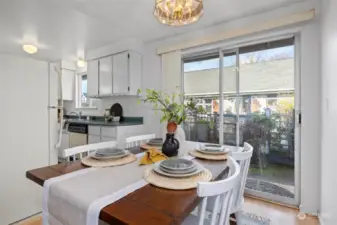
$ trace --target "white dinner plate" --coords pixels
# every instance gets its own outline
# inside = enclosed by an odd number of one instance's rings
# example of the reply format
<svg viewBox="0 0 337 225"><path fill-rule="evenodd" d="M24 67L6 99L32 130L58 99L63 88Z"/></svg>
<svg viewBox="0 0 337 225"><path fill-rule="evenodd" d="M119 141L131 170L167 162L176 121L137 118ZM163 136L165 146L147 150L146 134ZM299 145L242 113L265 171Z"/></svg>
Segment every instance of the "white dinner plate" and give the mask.
<svg viewBox="0 0 337 225"><path fill-rule="evenodd" d="M171 170L164 167L160 167L161 170L168 173L173 174L189 174L194 172L198 169L197 168L195 165L194 167L184 170Z"/></svg>
<svg viewBox="0 0 337 225"><path fill-rule="evenodd" d="M226 148L224 149L222 150L224 151L215 151L213 150L209 151L205 149L195 149L198 151L204 154L215 155L222 155L230 152L230 150Z"/></svg>
<svg viewBox="0 0 337 225"><path fill-rule="evenodd" d="M165 169L178 171L182 171L190 169L194 167L195 167L195 163L191 160L186 159L182 158L176 158L174 159L168 159L160 162L160 167L164 167Z"/></svg>
<svg viewBox="0 0 337 225"><path fill-rule="evenodd" d="M203 171L205 167L198 163L196 163L197 170L193 172L185 174L174 174L163 171L160 167L160 164L154 164L154 166L153 168L155 172L161 175L169 177L177 178L181 178L193 176Z"/></svg>
<svg viewBox="0 0 337 225"><path fill-rule="evenodd" d="M113 148L105 148L103 149L99 149L95 151L95 154L101 156L105 156L120 155L124 153L124 150L123 149Z"/></svg>
<svg viewBox="0 0 337 225"><path fill-rule="evenodd" d="M129 151L125 150L124 149L124 153L117 155L97 155L94 153L89 156L91 157L98 160L116 159L122 158L128 155L129 153L130 155Z"/></svg>

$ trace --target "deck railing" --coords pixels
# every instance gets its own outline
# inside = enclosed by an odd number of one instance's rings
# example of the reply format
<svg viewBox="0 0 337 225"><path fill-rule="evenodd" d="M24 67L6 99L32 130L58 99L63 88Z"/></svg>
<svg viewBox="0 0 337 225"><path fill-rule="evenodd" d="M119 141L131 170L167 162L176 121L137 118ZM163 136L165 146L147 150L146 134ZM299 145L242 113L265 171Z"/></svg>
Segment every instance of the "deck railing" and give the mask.
<svg viewBox="0 0 337 225"><path fill-rule="evenodd" d="M284 114L274 113L268 116L262 113L253 113L249 115L239 115L239 145L242 146L244 141L252 144L255 150L252 163L256 163L260 160L289 165L293 165L294 160L294 118L293 114ZM210 114L202 114L188 115L184 124L184 128L187 140L194 141L212 143L219 143L219 138L220 116L216 113ZM237 124L237 117L233 114L231 115L227 114L223 116L223 123L224 127L223 132L223 136L224 144L236 146Z"/></svg>

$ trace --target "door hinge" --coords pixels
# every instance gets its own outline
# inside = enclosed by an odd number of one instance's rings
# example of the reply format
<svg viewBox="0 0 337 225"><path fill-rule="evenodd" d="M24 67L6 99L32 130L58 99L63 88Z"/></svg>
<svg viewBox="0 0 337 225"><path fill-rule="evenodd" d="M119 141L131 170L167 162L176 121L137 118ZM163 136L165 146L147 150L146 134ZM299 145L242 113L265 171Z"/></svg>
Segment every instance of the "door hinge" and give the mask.
<svg viewBox="0 0 337 225"><path fill-rule="evenodd" d="M130 87L128 85L128 91L130 91Z"/></svg>
<svg viewBox="0 0 337 225"><path fill-rule="evenodd" d="M128 52L128 58L130 58L130 54Z"/></svg>
<svg viewBox="0 0 337 225"><path fill-rule="evenodd" d="M302 121L302 116L300 112L298 115L298 124L301 125Z"/></svg>

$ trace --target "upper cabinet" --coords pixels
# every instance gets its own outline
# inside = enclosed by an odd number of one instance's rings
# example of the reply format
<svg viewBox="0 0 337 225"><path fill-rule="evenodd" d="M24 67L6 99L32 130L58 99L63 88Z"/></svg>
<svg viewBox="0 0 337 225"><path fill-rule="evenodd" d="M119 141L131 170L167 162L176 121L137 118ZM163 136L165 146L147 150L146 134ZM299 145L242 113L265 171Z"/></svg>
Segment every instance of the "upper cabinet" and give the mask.
<svg viewBox="0 0 337 225"><path fill-rule="evenodd" d="M88 63L88 95L92 97L103 97L117 95L137 95L137 90L141 87L142 65L142 58L140 54L130 51L117 54L90 61Z"/></svg>
<svg viewBox="0 0 337 225"><path fill-rule="evenodd" d="M142 69L143 71L142 64L142 56L139 54L135 52L129 52L129 63L128 67L129 71L129 94L132 95L137 95L137 92L140 87L141 89L142 77Z"/></svg>
<svg viewBox="0 0 337 225"><path fill-rule="evenodd" d="M113 56L113 93L116 94L124 94L129 92L129 55L131 55L127 52L123 53L121 53Z"/></svg>
<svg viewBox="0 0 337 225"><path fill-rule="evenodd" d="M112 85L113 81L113 63L112 56L108 56L110 57L107 57L99 59L99 82L98 86L99 92L99 96L108 96L112 94L113 89Z"/></svg>
<svg viewBox="0 0 337 225"><path fill-rule="evenodd" d="M98 97L99 95L99 90L98 92L99 86L98 88L99 82L99 61L97 60L91 60L93 61L88 61L87 66L87 92L88 96L93 97Z"/></svg>
<svg viewBox="0 0 337 225"><path fill-rule="evenodd" d="M75 71L64 69L61 70L62 76L62 99L72 101L74 97L74 93L75 75ZM60 92L59 93L59 99L61 99Z"/></svg>

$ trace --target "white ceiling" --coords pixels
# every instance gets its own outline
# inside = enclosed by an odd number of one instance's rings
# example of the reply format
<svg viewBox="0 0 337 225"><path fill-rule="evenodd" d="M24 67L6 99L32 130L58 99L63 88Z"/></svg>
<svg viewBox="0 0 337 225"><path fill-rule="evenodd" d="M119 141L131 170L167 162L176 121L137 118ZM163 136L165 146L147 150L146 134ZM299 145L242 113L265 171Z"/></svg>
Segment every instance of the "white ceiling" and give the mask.
<svg viewBox="0 0 337 225"><path fill-rule="evenodd" d="M240 17L258 13L294 3L303 0L204 0L204 16L195 24L183 27L169 27L158 23L153 16L154 0L0 0L0 53L5 53L25 55L21 48L22 43L32 43L38 46L40 50L34 57L40 59L52 61L61 59L74 60L82 56L86 50L93 49L129 38L136 38L148 42L198 29Z"/></svg>

